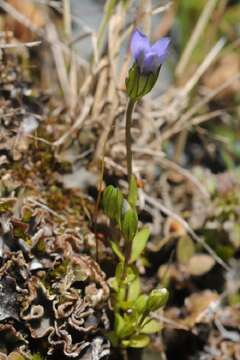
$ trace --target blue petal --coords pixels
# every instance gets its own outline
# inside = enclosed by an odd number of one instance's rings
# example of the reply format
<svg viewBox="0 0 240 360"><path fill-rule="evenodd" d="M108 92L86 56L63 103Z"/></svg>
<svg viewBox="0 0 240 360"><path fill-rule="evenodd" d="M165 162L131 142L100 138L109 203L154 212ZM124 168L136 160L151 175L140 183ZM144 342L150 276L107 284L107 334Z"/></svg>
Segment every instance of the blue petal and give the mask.
<svg viewBox="0 0 240 360"><path fill-rule="evenodd" d="M146 74L157 71L161 63L159 56L154 52L150 51L145 55L144 60L142 66L140 67L140 71L145 74Z"/></svg>
<svg viewBox="0 0 240 360"><path fill-rule="evenodd" d="M149 50L150 52L150 44L148 38L141 32L137 29L133 32L130 45L131 51L132 54L135 60L138 64L140 67L143 62L145 55Z"/></svg>
<svg viewBox="0 0 240 360"><path fill-rule="evenodd" d="M155 53L159 58L159 65L163 63L165 59L168 54L168 49L170 42L170 38L166 37L164 37L162 38L156 42L151 46L151 51Z"/></svg>

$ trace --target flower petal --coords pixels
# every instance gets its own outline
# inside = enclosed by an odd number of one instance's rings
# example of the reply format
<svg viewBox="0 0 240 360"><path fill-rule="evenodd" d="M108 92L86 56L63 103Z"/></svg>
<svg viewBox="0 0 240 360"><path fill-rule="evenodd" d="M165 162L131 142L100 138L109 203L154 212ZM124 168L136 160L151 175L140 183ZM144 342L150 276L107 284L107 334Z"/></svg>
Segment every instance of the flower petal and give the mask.
<svg viewBox="0 0 240 360"><path fill-rule="evenodd" d="M166 37L164 37L162 38L156 42L151 46L151 51L158 55L159 59L159 65L163 63L165 59L168 54L168 49L170 42L170 38Z"/></svg>
<svg viewBox="0 0 240 360"><path fill-rule="evenodd" d="M150 74L148 73L154 72L158 69L161 63L159 57L155 52L151 51L147 53L146 54L142 65L140 68L141 72L145 74Z"/></svg>
<svg viewBox="0 0 240 360"><path fill-rule="evenodd" d="M131 52L136 62L140 65L143 61L146 51L147 53L150 49L150 44L148 39L142 32L137 29L135 29L132 35L130 47L131 48Z"/></svg>

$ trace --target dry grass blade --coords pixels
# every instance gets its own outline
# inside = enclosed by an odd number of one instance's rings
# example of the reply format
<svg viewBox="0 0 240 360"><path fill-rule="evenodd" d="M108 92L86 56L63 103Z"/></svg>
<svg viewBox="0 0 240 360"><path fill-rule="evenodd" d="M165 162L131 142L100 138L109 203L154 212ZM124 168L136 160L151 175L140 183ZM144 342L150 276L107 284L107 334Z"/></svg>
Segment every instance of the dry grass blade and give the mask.
<svg viewBox="0 0 240 360"><path fill-rule="evenodd" d="M204 97L185 113L182 116L176 124L175 124L169 129L164 132L161 137L161 140L164 141L175 135L181 131L184 127L188 127L188 123L192 123L190 121L195 114L205 105L211 101L217 95L234 83L240 80L240 72L231 77L218 87L210 92L207 96Z"/></svg>
<svg viewBox="0 0 240 360"><path fill-rule="evenodd" d="M48 42L48 40L44 29L36 27L32 21L27 17L5 1L4 0L0 0L0 7L7 13L25 26L40 37L41 38ZM73 51L72 49L71 49L58 39L58 44L60 48L61 46L63 53L70 57ZM89 66L88 62L81 58L78 54L74 52L78 65L88 68Z"/></svg>
<svg viewBox="0 0 240 360"><path fill-rule="evenodd" d="M140 2L138 10L137 23L136 25L138 26L142 26L145 34L149 35L150 34L151 24L152 3L152 1L150 0L140 0Z"/></svg>
<svg viewBox="0 0 240 360"><path fill-rule="evenodd" d="M59 44L59 40L57 32L55 27L53 24L49 24L47 27L46 31L48 40L51 45L51 48L59 80L64 96L65 102L70 108L71 106L71 100L72 96L69 84L69 82L64 56L61 45L60 47Z"/></svg>
<svg viewBox="0 0 240 360"><path fill-rule="evenodd" d="M53 215L58 218L62 220L65 220L65 217L61 214L59 214L55 211L51 209L45 204L43 204L43 203L39 201L34 199L34 198L29 197L25 199L27 200L26 201L38 206L46 210Z"/></svg>
<svg viewBox="0 0 240 360"><path fill-rule="evenodd" d="M102 158L103 152L104 147L111 129L119 107L119 98L117 90L118 88L118 68L120 47L121 45L120 41L121 37L120 35L124 27L124 23L126 7L121 3L116 6L115 12L112 16L109 22L108 45L108 58L109 64L108 73L102 74L103 78L100 77L97 89L97 98L95 99L94 110L94 114L96 117L96 113L100 108L100 91L104 85L105 85L103 81L106 76L108 76L108 86L106 90L108 92L107 97L107 102L111 106L107 107L106 122L104 128L97 144L96 151L94 157L94 162L101 158Z"/></svg>
<svg viewBox="0 0 240 360"><path fill-rule="evenodd" d="M7 44L0 44L0 48L3 49L8 49L22 47L26 47L31 48L29 47L34 47L38 46L42 44L42 41L32 41L34 42L19 43L13 44L15 43Z"/></svg>
<svg viewBox="0 0 240 360"><path fill-rule="evenodd" d="M207 55L201 64L194 73L193 75L188 81L184 87L182 91L185 97L191 90L192 90L202 76L210 66L216 59L219 54L223 48L226 42L226 38L221 38L213 47Z"/></svg>
<svg viewBox="0 0 240 360"><path fill-rule="evenodd" d="M158 320L156 321L161 321L159 322L164 323L174 328L175 329L181 329L187 331L189 331L189 329L188 327L183 325L184 324L179 324L178 322L166 317L167 316L165 316L158 314L154 313L156 314L152 314L152 318Z"/></svg>
<svg viewBox="0 0 240 360"><path fill-rule="evenodd" d="M55 146L59 146L63 144L69 136L73 135L74 132L80 129L87 117L90 111L92 104L92 97L91 99L90 97L86 99L84 104L81 110L81 112L79 116L74 123L70 129L61 137L52 144Z"/></svg>
<svg viewBox="0 0 240 360"><path fill-rule="evenodd" d="M164 159L165 154L149 149L139 149L135 147L134 149L133 147L133 152L135 152L152 156L157 158L159 162L163 167L171 169L182 175L198 188L200 192L204 197L209 198L209 194L205 187L199 182L197 178L188 171L172 161L165 158Z"/></svg>
<svg viewBox="0 0 240 360"><path fill-rule="evenodd" d="M117 163L115 161L108 157L104 157L104 161L107 166L113 168L117 171L120 171L122 174L127 175L127 172L125 168Z"/></svg>
<svg viewBox="0 0 240 360"><path fill-rule="evenodd" d="M197 116L191 119L192 120L188 123L190 124L185 124L184 130L185 129L190 128L190 127L199 125L200 124L204 122L208 121L212 119L215 119L220 117L226 113L225 110L218 110L210 112L209 113Z"/></svg>
<svg viewBox="0 0 240 360"><path fill-rule="evenodd" d="M157 7L152 9L152 15L156 15L166 11L170 9L170 7L174 4L170 1L165 5L161 6L157 6Z"/></svg>

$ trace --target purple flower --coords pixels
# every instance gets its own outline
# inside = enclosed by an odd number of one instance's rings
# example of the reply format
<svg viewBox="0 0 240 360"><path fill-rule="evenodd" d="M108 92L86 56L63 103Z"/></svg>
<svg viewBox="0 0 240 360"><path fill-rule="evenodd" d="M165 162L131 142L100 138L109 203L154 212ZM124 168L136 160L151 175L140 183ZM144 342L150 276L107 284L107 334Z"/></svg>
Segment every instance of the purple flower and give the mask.
<svg viewBox="0 0 240 360"><path fill-rule="evenodd" d="M159 40L151 45L147 37L143 33L136 29L133 33L130 46L131 48L131 52L140 70L140 73L145 74L153 73L157 71L163 63L167 55L168 48L170 41L169 37L164 37Z"/></svg>

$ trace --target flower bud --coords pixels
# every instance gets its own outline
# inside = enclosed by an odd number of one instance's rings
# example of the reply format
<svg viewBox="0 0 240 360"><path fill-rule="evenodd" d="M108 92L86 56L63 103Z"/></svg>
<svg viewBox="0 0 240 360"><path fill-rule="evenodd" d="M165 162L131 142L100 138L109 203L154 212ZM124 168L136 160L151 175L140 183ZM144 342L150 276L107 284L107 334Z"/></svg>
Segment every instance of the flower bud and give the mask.
<svg viewBox="0 0 240 360"><path fill-rule="evenodd" d="M126 88L128 96L133 100L138 100L151 91L155 84L158 78L160 67L154 72L153 72L146 74L140 72L140 69L136 62L130 69L126 81Z"/></svg>
<svg viewBox="0 0 240 360"><path fill-rule="evenodd" d="M163 289L154 289L150 294L147 301L146 308L149 312L158 310L159 308L165 305L168 299L169 294L166 288L161 288Z"/></svg>

